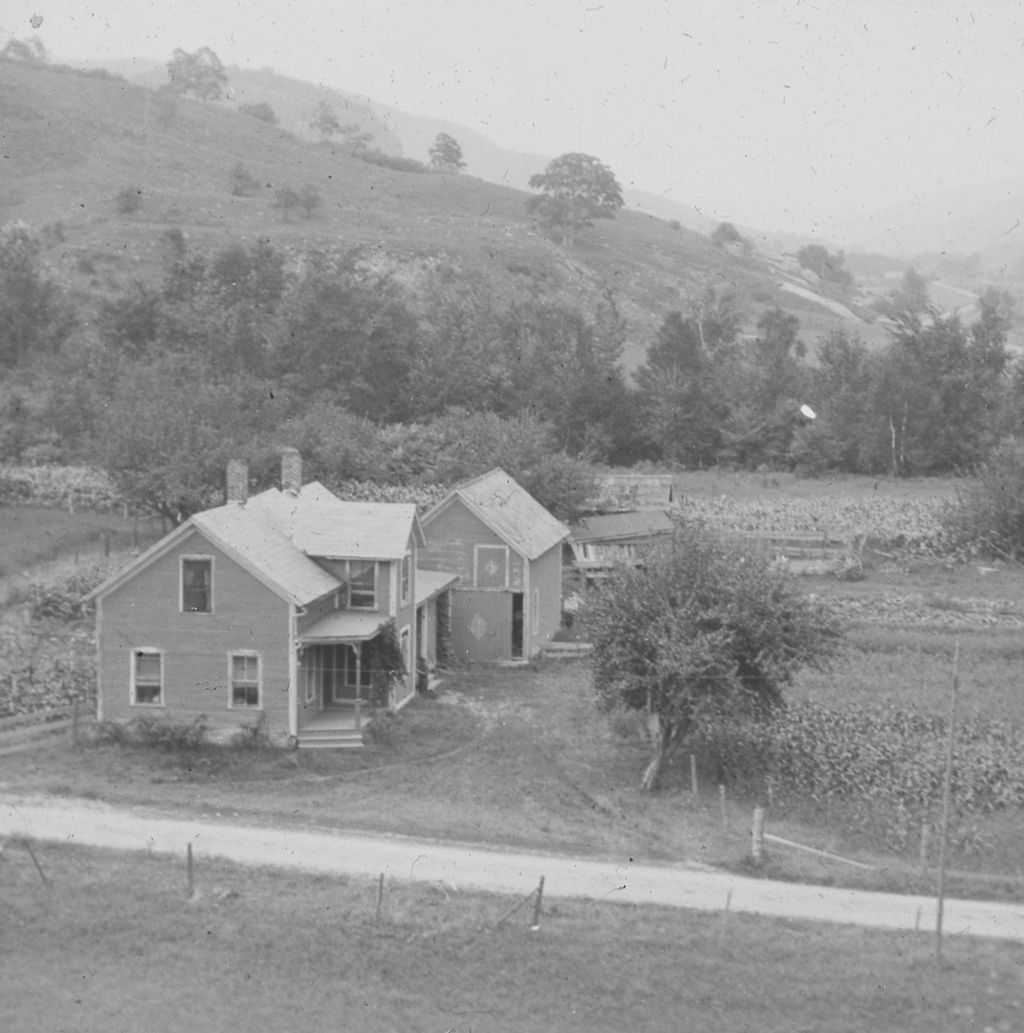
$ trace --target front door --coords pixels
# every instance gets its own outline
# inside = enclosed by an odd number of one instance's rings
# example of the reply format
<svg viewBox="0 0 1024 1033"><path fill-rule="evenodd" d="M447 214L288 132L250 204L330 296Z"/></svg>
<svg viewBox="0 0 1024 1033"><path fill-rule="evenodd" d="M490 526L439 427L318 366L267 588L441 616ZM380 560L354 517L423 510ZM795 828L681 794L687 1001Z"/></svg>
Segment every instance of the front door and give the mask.
<svg viewBox="0 0 1024 1033"><path fill-rule="evenodd" d="M318 687L323 706L345 705L355 700L368 698L372 677L372 671L362 643L334 643L312 647L308 675Z"/></svg>

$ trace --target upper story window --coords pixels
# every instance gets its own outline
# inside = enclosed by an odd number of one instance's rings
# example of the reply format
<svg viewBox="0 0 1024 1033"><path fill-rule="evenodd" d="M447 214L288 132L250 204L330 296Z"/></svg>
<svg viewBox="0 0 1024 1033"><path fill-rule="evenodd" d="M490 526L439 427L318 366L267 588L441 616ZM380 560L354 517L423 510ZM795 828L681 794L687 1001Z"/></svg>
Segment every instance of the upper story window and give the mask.
<svg viewBox="0 0 1024 1033"><path fill-rule="evenodd" d="M348 571L349 607L356 609L376 609L376 571L377 565L375 561L365 561L349 560L348 565Z"/></svg>
<svg viewBox="0 0 1024 1033"><path fill-rule="evenodd" d="M213 562L211 557L186 557L181 559L181 610L185 612L206 613L212 612L212 570Z"/></svg>

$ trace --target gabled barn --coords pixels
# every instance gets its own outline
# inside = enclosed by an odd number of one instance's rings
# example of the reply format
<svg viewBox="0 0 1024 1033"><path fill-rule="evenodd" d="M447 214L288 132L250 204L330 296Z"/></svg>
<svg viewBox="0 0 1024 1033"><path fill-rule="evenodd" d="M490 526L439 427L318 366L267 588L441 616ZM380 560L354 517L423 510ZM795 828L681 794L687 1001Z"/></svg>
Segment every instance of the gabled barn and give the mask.
<svg viewBox="0 0 1024 1033"><path fill-rule="evenodd" d="M426 544L419 559L423 568L459 574L451 593L451 639L453 652L458 659L480 661L517 661L532 658L559 628L561 619L562 544L570 532L502 469L496 469L456 487L450 494L422 518Z"/></svg>

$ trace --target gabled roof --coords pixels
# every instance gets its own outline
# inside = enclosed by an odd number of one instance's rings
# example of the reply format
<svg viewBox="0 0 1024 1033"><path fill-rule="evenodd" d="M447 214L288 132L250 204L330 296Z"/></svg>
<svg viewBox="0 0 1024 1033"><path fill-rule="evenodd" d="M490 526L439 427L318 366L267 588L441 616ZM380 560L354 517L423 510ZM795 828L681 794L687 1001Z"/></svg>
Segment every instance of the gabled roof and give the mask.
<svg viewBox="0 0 1024 1033"><path fill-rule="evenodd" d="M245 507L259 510L270 516L288 538L306 555L327 558L398 560L405 555L411 533L421 545L423 537L415 505L407 504L342 501L319 482L314 481L302 486L297 495L271 489L251 498Z"/></svg>
<svg viewBox="0 0 1024 1033"><path fill-rule="evenodd" d="M162 556L190 533L197 532L215 546L230 556L257 579L288 602L301 607L336 589L341 583L297 548L270 517L256 508L231 503L194 515L90 593L88 599L104 595Z"/></svg>
<svg viewBox="0 0 1024 1033"><path fill-rule="evenodd" d="M502 469L497 468L457 486L445 499L426 514L423 521L426 527L457 498L501 539L530 561L535 559L568 537L569 529L551 514Z"/></svg>
<svg viewBox="0 0 1024 1033"><path fill-rule="evenodd" d="M424 536L413 504L342 502L320 483L310 482L296 496L272 489L250 498L245 504L231 503L196 514L92 592L87 599L106 594L165 553L193 529L232 558L278 595L294 605L304 606L340 587L340 580L318 565L311 557L395 560L403 558L411 532L421 544Z"/></svg>
<svg viewBox="0 0 1024 1033"><path fill-rule="evenodd" d="M646 510L641 511L594 515L585 518L572 526L572 540L576 542L594 542L625 539L641 539L670 534L675 530L675 524L666 512L659 510Z"/></svg>

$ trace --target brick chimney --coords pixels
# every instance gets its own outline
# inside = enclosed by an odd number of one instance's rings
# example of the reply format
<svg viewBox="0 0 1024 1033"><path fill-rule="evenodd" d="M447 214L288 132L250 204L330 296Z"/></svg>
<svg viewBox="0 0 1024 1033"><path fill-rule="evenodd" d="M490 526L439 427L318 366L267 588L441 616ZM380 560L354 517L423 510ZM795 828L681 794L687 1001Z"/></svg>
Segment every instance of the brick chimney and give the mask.
<svg viewBox="0 0 1024 1033"><path fill-rule="evenodd" d="M248 468L245 462L232 459L227 463L226 480L226 503L236 503L243 506L246 502L248 494Z"/></svg>
<svg viewBox="0 0 1024 1033"><path fill-rule="evenodd" d="M301 454L296 448L287 447L282 450L281 457L281 491L297 496L302 486L302 465Z"/></svg>

